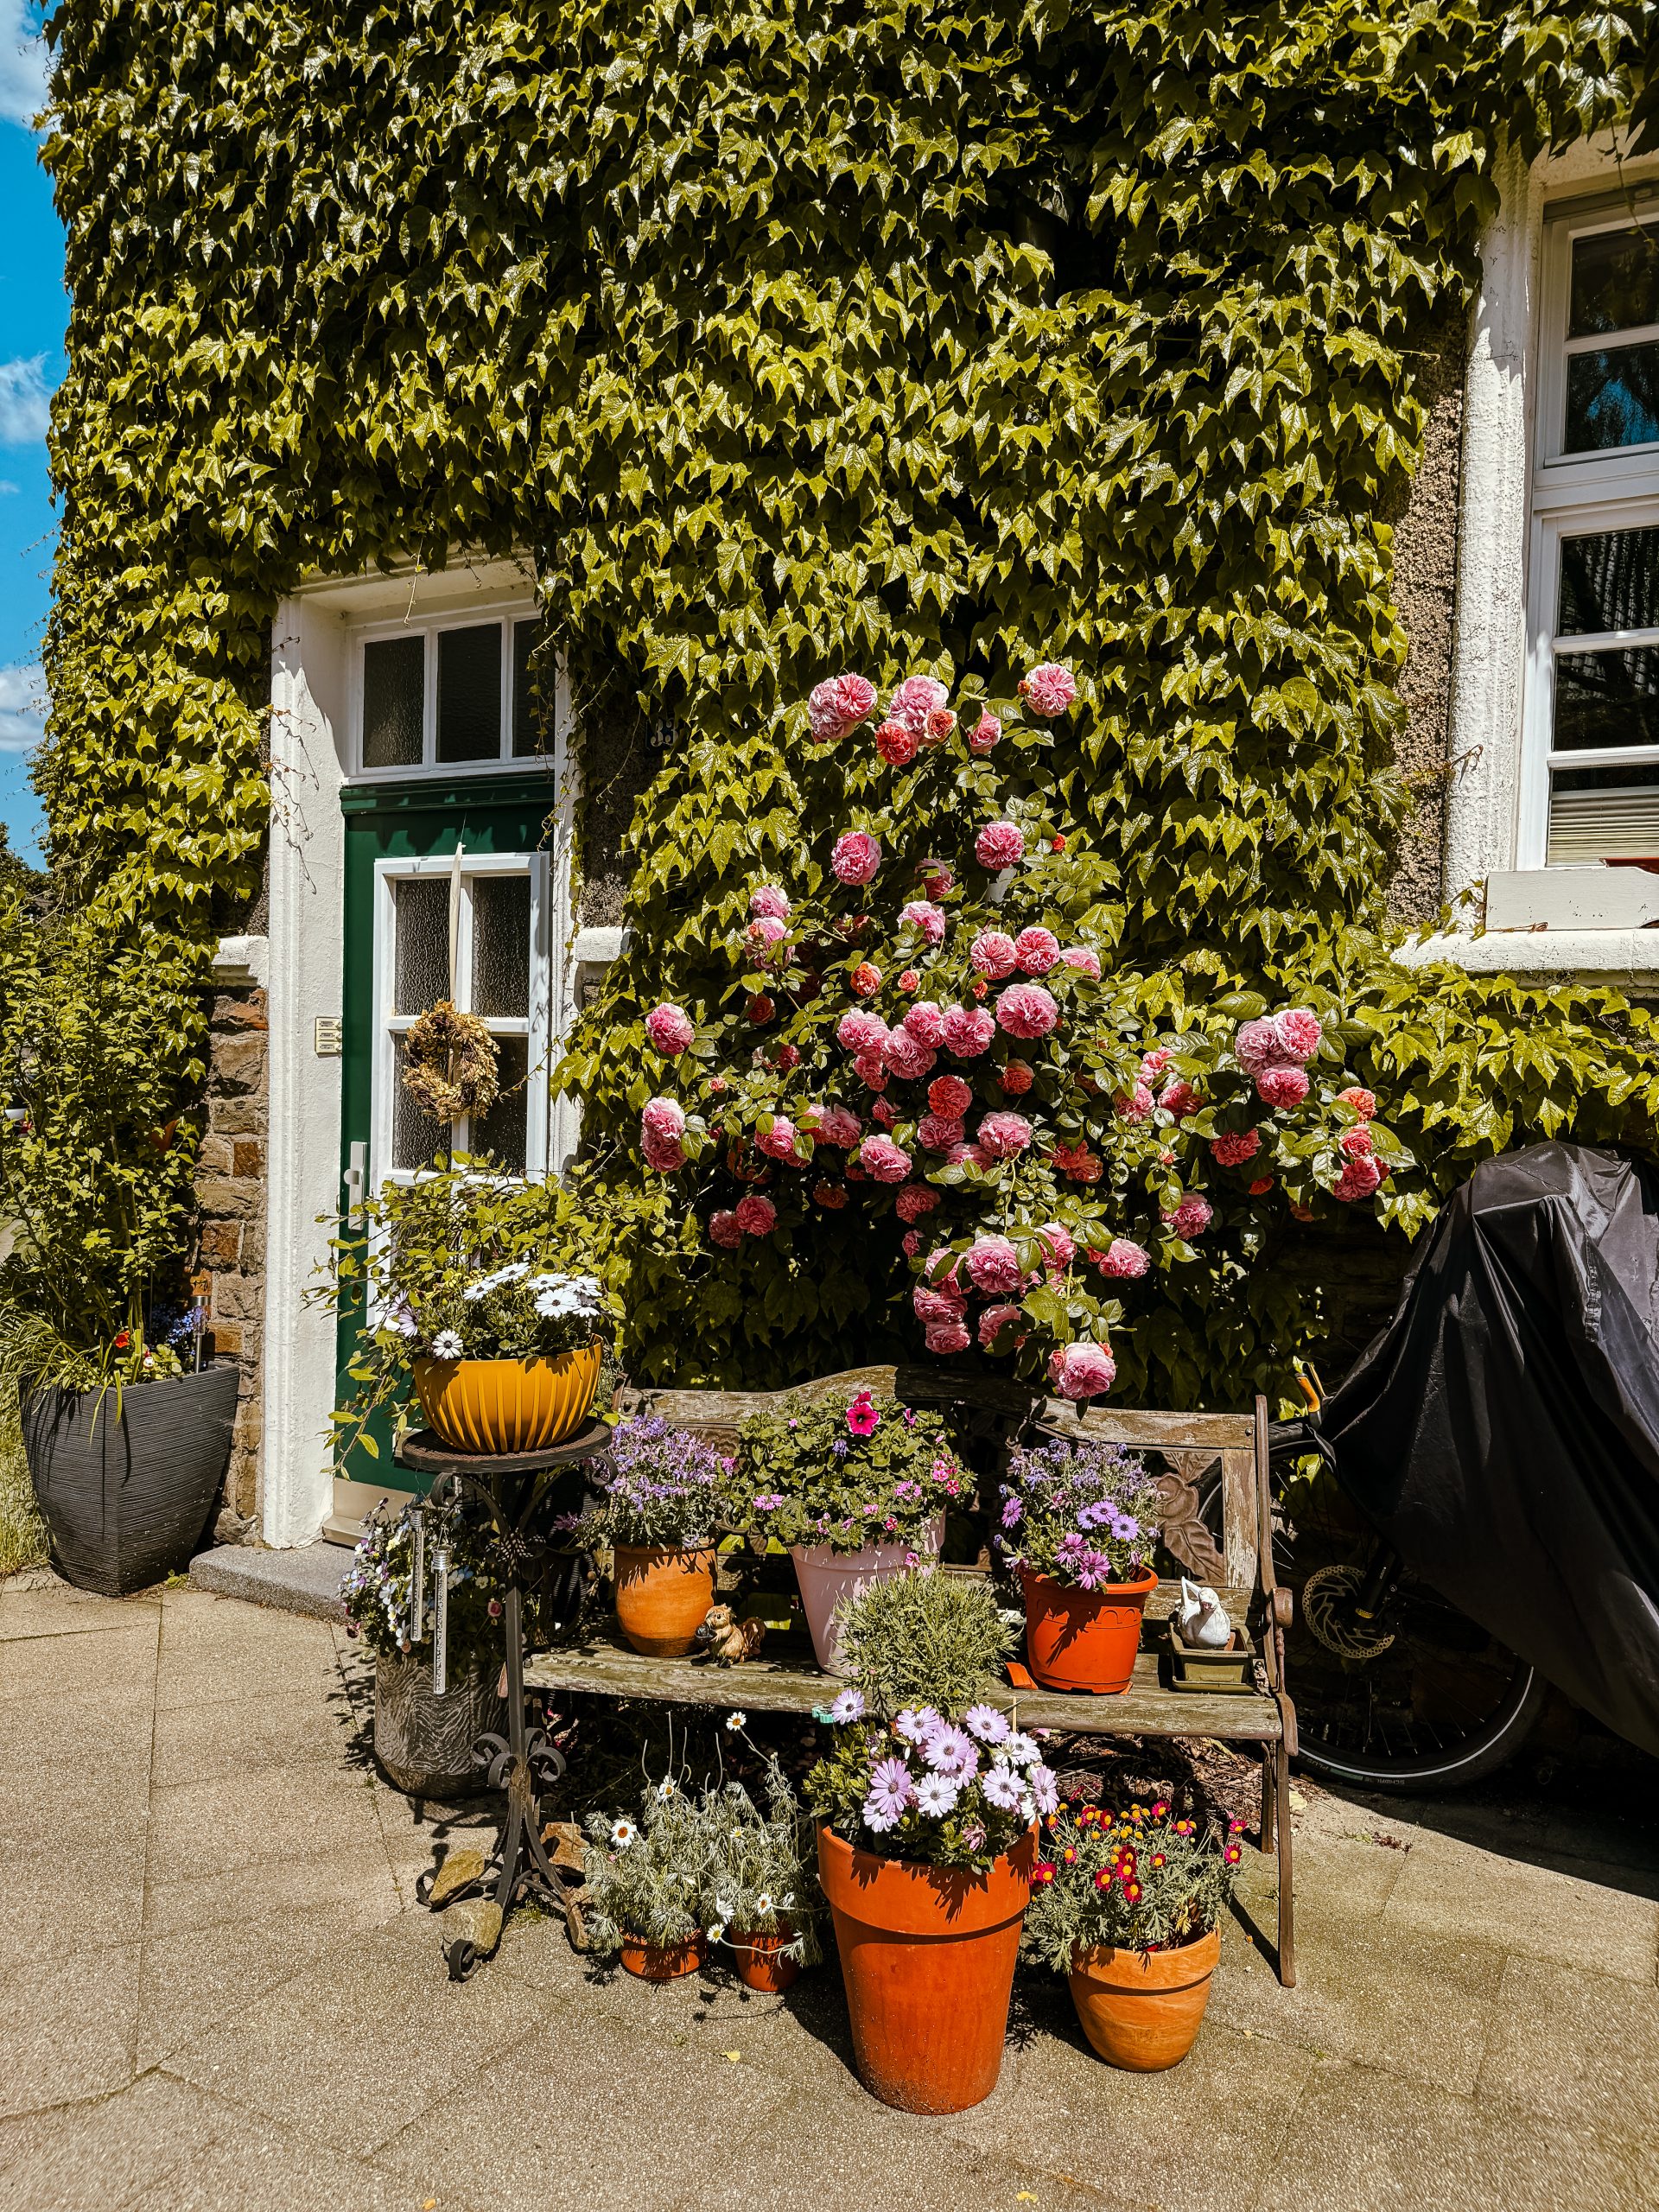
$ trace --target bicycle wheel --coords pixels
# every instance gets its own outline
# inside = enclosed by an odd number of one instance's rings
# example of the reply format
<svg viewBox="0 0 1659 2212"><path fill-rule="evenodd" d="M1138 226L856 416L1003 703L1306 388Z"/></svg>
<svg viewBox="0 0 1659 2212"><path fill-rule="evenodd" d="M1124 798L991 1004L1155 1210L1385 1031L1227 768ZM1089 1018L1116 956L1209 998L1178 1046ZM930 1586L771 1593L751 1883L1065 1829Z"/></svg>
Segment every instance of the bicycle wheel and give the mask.
<svg viewBox="0 0 1659 2212"><path fill-rule="evenodd" d="M1462 1788L1499 1769L1520 1749L1540 1715L1548 1688L1534 1669L1421 1581L1408 1575L1402 1579L1381 1618L1367 1624L1358 1618L1352 1605L1364 1581L1376 1540L1325 1468L1306 1478L1274 1470L1274 1560L1276 1578L1294 1597L1294 1619L1286 1638L1286 1680L1297 1711L1300 1759L1313 1772L1376 1791L1409 1795ZM1220 1535L1221 1487L1218 1471L1199 1488L1199 1509L1212 1533Z"/></svg>

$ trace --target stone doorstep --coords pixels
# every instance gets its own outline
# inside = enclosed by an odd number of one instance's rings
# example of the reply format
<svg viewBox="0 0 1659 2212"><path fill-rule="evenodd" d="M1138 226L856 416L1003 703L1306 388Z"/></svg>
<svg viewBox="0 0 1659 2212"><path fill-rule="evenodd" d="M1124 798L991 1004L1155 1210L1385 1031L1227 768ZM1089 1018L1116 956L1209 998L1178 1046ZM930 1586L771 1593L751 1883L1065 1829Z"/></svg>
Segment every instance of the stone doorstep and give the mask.
<svg viewBox="0 0 1659 2212"><path fill-rule="evenodd" d="M302 1547L282 1550L237 1545L219 1546L199 1554L190 1562L191 1583L207 1592L338 1624L346 1618L337 1592L346 1561L337 1543L320 1540Z"/></svg>

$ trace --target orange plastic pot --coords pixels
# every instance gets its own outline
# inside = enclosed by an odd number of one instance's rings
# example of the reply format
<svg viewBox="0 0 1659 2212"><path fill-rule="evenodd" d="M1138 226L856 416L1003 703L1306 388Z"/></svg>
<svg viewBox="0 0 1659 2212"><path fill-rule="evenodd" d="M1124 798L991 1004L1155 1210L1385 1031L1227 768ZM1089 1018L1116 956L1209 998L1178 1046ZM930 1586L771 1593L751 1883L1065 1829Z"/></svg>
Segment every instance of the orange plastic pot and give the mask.
<svg viewBox="0 0 1659 2212"><path fill-rule="evenodd" d="M663 1656L683 1656L694 1649L696 1632L714 1602L715 1552L712 1547L693 1549L616 1546L614 1553L615 1608L620 1628L632 1648L643 1654Z"/></svg>
<svg viewBox="0 0 1659 2212"><path fill-rule="evenodd" d="M679 1944L652 1944L639 1938L624 1935L620 1953L621 1962L626 1971L650 1981L667 1981L699 1969L706 1961L706 1939L701 1931Z"/></svg>
<svg viewBox="0 0 1659 2212"><path fill-rule="evenodd" d="M766 1993L780 1993L791 1986L800 1974L798 1961L780 1955L793 1939L792 1931L781 1926L778 1933L733 1933L727 1937L733 1953L734 1967L740 1981L750 1989Z"/></svg>
<svg viewBox="0 0 1659 2212"><path fill-rule="evenodd" d="M1164 2070L1179 2063L1190 2051L1204 2015L1220 1949L1219 1930L1214 1929L1193 1942L1173 1949L1144 1954L1103 1947L1077 1954L1069 1983L1079 2020L1092 2049L1115 2066L1132 2071Z"/></svg>
<svg viewBox="0 0 1659 2212"><path fill-rule="evenodd" d="M1157 1574L1151 1571L1136 1581L1086 1591L1034 1573L1021 1567L1021 1580L1026 1610L1027 1662L1032 1675L1045 1687L1060 1691L1115 1694L1124 1692L1132 1679L1147 1600L1157 1585Z"/></svg>
<svg viewBox="0 0 1659 2212"><path fill-rule="evenodd" d="M988 2096L1000 2074L1015 1961L1030 1888L1035 1830L982 1873L884 1859L858 1850L825 1827L818 1831L819 1876L832 1916L851 2022L855 2062L863 2082L885 2104L913 2113L945 2113L969 2108Z"/></svg>
<svg viewBox="0 0 1659 2212"><path fill-rule="evenodd" d="M443 1440L459 1450L493 1454L543 1451L575 1433L590 1412L601 1370L601 1346L597 1343L567 1353L524 1359L416 1361L414 1372L415 1389L428 1426Z"/></svg>

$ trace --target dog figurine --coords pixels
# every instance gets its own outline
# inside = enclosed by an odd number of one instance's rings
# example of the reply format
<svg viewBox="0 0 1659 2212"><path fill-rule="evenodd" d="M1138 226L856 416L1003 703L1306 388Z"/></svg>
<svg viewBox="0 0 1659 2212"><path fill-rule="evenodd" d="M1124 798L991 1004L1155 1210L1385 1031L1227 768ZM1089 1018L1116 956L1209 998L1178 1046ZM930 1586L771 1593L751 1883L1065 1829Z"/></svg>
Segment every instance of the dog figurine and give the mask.
<svg viewBox="0 0 1659 2212"><path fill-rule="evenodd" d="M721 1667L734 1666L754 1656L760 1651L767 1632L764 1623L752 1619L738 1620L729 1605L717 1604L711 1607L696 1632L696 1640L708 1658Z"/></svg>

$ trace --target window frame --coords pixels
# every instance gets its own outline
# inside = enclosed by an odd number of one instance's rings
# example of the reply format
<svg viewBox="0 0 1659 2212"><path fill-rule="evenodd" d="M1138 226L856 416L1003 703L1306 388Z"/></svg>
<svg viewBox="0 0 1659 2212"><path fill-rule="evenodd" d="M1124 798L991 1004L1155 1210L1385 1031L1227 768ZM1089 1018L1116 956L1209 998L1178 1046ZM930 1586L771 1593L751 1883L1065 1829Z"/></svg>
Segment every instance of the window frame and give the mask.
<svg viewBox="0 0 1659 2212"><path fill-rule="evenodd" d="M551 760L550 753L513 753L514 627L519 621L540 620L542 610L533 594L495 601L486 613L451 611L354 623L350 626L347 732L349 779L354 785L377 785L443 778L477 778L524 772ZM437 759L438 637L443 632L490 627L501 632L500 723L502 749L497 755L478 760L444 762ZM372 768L363 765L365 649L368 645L421 637L423 646L422 758L419 763Z"/></svg>

